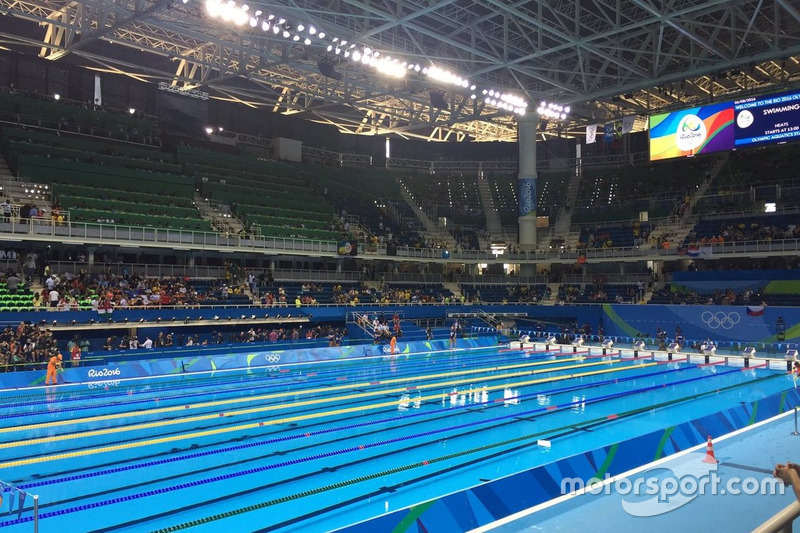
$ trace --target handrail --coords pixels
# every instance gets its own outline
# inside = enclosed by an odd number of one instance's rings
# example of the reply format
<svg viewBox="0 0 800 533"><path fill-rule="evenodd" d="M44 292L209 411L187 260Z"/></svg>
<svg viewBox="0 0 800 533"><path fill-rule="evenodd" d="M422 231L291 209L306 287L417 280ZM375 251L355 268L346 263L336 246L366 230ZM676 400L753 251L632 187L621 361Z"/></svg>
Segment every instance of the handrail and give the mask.
<svg viewBox="0 0 800 533"><path fill-rule="evenodd" d="M43 221L37 224L21 223L12 219L9 223L0 222L0 232L6 242L23 241L57 242L74 245L119 245L125 247L153 246L175 250L202 250L254 252L269 254L285 252L333 258L339 257L338 242L288 237L227 236L211 232L69 221L61 223ZM543 262L575 263L580 255L590 261L637 260L659 260L679 257L684 252L675 245L669 249L633 246L625 247L572 250L549 250L521 251L495 256L488 250L464 250L448 252L444 249L397 247L394 255L388 255L386 244L360 246L358 252L361 257L399 261L443 262L461 261L466 262L509 263ZM733 241L713 245L713 254L740 257L759 255L795 254L800 252L800 239L777 239L756 241Z"/></svg>
<svg viewBox="0 0 800 533"><path fill-rule="evenodd" d="M771 517L753 530L753 533L791 533L792 529L792 522L800 516L800 502L794 501L776 514Z"/></svg>

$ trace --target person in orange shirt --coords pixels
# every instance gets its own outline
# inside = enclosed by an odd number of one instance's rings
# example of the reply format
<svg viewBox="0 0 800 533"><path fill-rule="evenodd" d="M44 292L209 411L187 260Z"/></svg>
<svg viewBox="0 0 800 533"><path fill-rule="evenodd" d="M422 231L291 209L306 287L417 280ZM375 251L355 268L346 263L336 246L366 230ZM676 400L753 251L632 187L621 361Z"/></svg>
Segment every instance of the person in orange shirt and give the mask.
<svg viewBox="0 0 800 533"><path fill-rule="evenodd" d="M391 355L394 355L396 350L397 341L395 336L392 336L390 342L390 351Z"/></svg>
<svg viewBox="0 0 800 533"><path fill-rule="evenodd" d="M45 384L46 385L50 384L51 380L53 385L57 384L57 370L62 367L63 357L59 352L58 354L51 357L48 364L46 377Z"/></svg>

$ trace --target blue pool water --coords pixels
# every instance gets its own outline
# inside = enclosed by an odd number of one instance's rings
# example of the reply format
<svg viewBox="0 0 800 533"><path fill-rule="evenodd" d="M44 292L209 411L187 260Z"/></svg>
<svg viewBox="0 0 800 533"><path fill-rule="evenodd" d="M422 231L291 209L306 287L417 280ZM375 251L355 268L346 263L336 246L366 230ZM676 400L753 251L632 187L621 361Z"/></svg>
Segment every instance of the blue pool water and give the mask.
<svg viewBox="0 0 800 533"><path fill-rule="evenodd" d="M194 531L331 531L445 494L460 490L780 392L793 385L785 372L763 368L747 369L623 357L490 348L423 353L244 370L0 392L0 479L38 496L40 531L178 531L191 526ZM7 513L9 493L5 493L0 522L3 532L31 531L32 511L29 497L21 513Z"/></svg>

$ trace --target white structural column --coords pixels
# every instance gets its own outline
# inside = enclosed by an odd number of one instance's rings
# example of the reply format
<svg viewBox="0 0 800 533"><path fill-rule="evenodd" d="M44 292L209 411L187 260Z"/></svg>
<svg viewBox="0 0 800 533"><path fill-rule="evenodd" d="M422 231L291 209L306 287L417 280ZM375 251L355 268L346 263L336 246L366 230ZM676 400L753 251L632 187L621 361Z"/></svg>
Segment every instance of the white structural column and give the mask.
<svg viewBox="0 0 800 533"><path fill-rule="evenodd" d="M536 133L539 117L536 113L530 113L517 117L519 157L518 192L518 205L519 247L521 251L534 251L537 243L536 230L537 211L536 207L537 197L536 187L537 175L536 168L537 164L536 157Z"/></svg>

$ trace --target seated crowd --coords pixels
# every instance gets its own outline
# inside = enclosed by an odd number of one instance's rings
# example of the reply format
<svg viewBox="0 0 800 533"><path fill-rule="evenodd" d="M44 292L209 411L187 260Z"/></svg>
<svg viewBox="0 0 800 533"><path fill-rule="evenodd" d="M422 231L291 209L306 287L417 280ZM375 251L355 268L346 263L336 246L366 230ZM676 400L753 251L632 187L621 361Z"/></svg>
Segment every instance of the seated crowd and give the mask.
<svg viewBox="0 0 800 533"><path fill-rule="evenodd" d="M668 283L661 289L654 292L649 302L655 304L694 305L748 305L763 305L765 297L765 288L745 289L741 292L737 292L729 288L725 289L718 289L708 292L701 293L695 290L683 290Z"/></svg>
<svg viewBox="0 0 800 533"><path fill-rule="evenodd" d="M765 241L800 238L800 226L794 223L782 224L767 224L760 220L755 219L750 221L725 221L720 224L717 233L705 234L705 232L692 231L687 239L690 244L711 245L739 241Z"/></svg>
<svg viewBox="0 0 800 533"><path fill-rule="evenodd" d="M165 332L159 332L153 341L148 335L140 342L139 337L124 335L120 337L109 336L103 346L103 351L147 349L189 346L203 346L240 343L255 343L272 342L326 340L330 346L338 346L346 333L345 328L338 328L328 325L319 325L315 327L305 329L301 326L290 329L281 327L277 328L253 327L247 330L226 332L214 330L206 334L192 334Z"/></svg>
<svg viewBox="0 0 800 533"><path fill-rule="evenodd" d="M20 323L17 327L8 326L0 332L0 371L23 370L25 363L42 363L57 352L57 346L56 341L51 331L32 324Z"/></svg>
<svg viewBox="0 0 800 533"><path fill-rule="evenodd" d="M60 274L50 274L44 281L44 286L40 293L35 293L33 303L35 310L45 306L51 310L65 311L86 308L103 313L111 312L115 309L140 308L165 306L196 307L203 303L217 302L224 303L228 298L242 294L244 290L242 286L228 286L224 281L216 280L209 283L205 290L198 291L191 280L185 277L167 278L148 278L135 275L117 275L109 270L104 273L90 274L83 267L77 274L66 272Z"/></svg>

